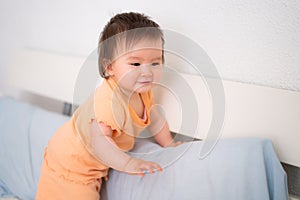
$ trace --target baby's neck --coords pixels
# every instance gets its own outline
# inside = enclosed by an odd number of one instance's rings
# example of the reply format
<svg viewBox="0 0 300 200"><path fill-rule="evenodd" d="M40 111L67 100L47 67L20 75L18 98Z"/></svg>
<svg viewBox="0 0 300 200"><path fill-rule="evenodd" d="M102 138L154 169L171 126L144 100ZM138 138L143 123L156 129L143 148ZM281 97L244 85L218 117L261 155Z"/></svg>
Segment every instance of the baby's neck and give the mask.
<svg viewBox="0 0 300 200"><path fill-rule="evenodd" d="M139 95L139 93L132 91L127 90L120 87L119 88L121 92L124 96L126 99L132 99L130 98L135 97Z"/></svg>
<svg viewBox="0 0 300 200"><path fill-rule="evenodd" d="M138 93L134 93L133 96L132 94L129 100L129 103L130 105L138 116L142 119L144 118L145 108L145 106L143 100L141 96L142 95Z"/></svg>

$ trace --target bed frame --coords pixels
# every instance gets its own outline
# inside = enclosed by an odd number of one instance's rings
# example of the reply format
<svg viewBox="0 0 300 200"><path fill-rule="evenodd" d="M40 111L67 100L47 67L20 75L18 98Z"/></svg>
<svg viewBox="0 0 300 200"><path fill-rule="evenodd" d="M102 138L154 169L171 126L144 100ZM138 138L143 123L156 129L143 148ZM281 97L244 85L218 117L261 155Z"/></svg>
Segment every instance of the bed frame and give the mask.
<svg viewBox="0 0 300 200"><path fill-rule="evenodd" d="M285 163L295 166L300 167L300 158L297 152L300 152L300 148L299 144L300 138L300 92L291 91L231 81L223 80L224 93L225 97L225 118L220 138L239 137L255 137L268 138L272 140L280 160ZM76 57L26 49L15 51L13 61L9 69L8 83L13 86L33 93L56 99L66 103L80 104L88 94L92 91L97 79L97 62L89 60L95 66L94 71L95 76L90 78L91 91L87 90L83 96L73 99L73 95L77 77L83 65L87 61L82 57ZM182 110L177 97L171 94L158 95L157 103L162 105L172 131L189 136L205 140L206 134L209 129L212 118L212 112L214 108L211 101L211 94L207 87L207 83L217 81L212 78L204 78L200 76L180 73L180 76L182 76L190 86L194 92L198 108L198 117L199 125L196 131L191 131L180 128ZM161 93L160 88L156 92Z"/></svg>

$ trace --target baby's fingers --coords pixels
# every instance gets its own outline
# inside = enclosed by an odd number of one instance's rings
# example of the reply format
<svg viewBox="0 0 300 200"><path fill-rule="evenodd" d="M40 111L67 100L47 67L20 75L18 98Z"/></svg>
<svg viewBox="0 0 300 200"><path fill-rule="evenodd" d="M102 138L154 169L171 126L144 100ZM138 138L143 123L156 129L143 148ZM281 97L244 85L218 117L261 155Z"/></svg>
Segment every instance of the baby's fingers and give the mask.
<svg viewBox="0 0 300 200"><path fill-rule="evenodd" d="M184 143L180 141L175 142L173 141L172 143L167 146L168 147L176 147Z"/></svg>
<svg viewBox="0 0 300 200"><path fill-rule="evenodd" d="M152 168L156 171L162 172L163 171L161 166L160 165L156 163L152 163Z"/></svg>
<svg viewBox="0 0 300 200"><path fill-rule="evenodd" d="M142 169L144 174L149 173L153 174L157 171L162 172L162 168L157 163L149 162L148 163L142 166L141 169Z"/></svg>
<svg viewBox="0 0 300 200"><path fill-rule="evenodd" d="M176 141L178 142L175 142L175 146L177 146L182 144L184 143L180 141Z"/></svg>

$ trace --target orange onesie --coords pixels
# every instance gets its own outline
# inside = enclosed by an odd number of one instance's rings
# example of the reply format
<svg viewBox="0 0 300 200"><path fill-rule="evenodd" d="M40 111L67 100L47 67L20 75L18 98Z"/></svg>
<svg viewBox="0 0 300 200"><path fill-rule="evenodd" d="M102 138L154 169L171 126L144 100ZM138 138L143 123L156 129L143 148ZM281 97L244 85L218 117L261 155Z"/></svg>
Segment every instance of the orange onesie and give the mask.
<svg viewBox="0 0 300 200"><path fill-rule="evenodd" d="M64 199L68 200L93 199L100 199L99 190L100 192L102 178L107 176L109 167L102 163L99 158L93 154L93 149L89 143L90 129L89 125L93 119L102 122L111 127L113 131L112 138L119 148L125 151L130 150L134 145L135 137L146 127L150 124L150 108L153 103L152 91L141 94L145 112L145 120L141 119L134 111L122 94L114 81L110 78L103 81L103 82L88 99L85 103L80 106L74 113L71 119L67 123L60 127L51 139L45 149L44 159L40 177L36 199L41 200L54 200Z"/></svg>

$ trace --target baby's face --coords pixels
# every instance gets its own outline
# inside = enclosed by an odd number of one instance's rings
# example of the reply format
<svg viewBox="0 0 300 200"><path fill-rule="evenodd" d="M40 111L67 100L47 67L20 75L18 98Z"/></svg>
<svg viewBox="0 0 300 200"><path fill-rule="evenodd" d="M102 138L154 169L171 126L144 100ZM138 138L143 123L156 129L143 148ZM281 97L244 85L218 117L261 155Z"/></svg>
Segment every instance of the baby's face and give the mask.
<svg viewBox="0 0 300 200"><path fill-rule="evenodd" d="M108 72L118 85L120 87L124 90L130 93L132 92L143 93L149 91L156 83L160 81L161 76L162 72L162 41L149 41L145 40L147 41L140 42L133 46L129 51L113 61L111 66Z"/></svg>

